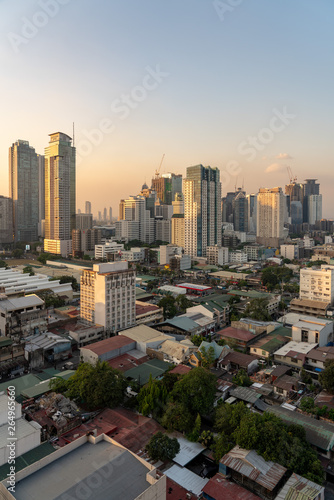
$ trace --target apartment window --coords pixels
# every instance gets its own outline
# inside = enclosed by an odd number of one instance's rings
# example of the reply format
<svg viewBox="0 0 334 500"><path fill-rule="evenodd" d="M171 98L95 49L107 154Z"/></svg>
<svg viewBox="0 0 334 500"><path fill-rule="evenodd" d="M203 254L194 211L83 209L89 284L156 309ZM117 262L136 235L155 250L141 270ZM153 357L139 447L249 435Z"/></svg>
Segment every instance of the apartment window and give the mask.
<svg viewBox="0 0 334 500"><path fill-rule="evenodd" d="M315 332L315 343L318 343L319 341L319 332Z"/></svg>

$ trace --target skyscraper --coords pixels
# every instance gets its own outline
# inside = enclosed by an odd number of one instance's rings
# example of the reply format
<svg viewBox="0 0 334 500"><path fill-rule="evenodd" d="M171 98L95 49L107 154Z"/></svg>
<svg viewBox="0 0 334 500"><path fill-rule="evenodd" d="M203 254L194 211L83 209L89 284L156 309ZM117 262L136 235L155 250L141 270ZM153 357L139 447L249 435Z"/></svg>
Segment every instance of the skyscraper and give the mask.
<svg viewBox="0 0 334 500"><path fill-rule="evenodd" d="M44 237L45 212L45 160L44 155L38 155L38 161L39 183L39 216L38 231L38 235Z"/></svg>
<svg viewBox="0 0 334 500"><path fill-rule="evenodd" d="M109 207L109 221L112 222L112 207Z"/></svg>
<svg viewBox="0 0 334 500"><path fill-rule="evenodd" d="M316 221L320 221L322 218L322 196L323 195L319 194L308 195L308 223L312 225L315 225Z"/></svg>
<svg viewBox="0 0 334 500"><path fill-rule="evenodd" d="M150 217L150 211L146 209L146 198L142 196L131 196L127 199L121 200L120 207L120 216L122 216L116 224L116 238L119 239L130 240L137 239L144 243L151 244L154 240L154 219Z"/></svg>
<svg viewBox="0 0 334 500"><path fill-rule="evenodd" d="M13 201L13 221L15 241L35 241L38 237L39 209L39 160L34 148L30 146L28 141L19 140L9 148L9 187L10 197Z"/></svg>
<svg viewBox="0 0 334 500"><path fill-rule="evenodd" d="M257 223L257 195L255 194L249 194L248 196L247 194L248 206L248 232L257 234L256 233Z"/></svg>
<svg viewBox="0 0 334 500"><path fill-rule="evenodd" d="M86 201L85 204L85 212L86 214L90 214L92 213L91 210L91 203L90 201Z"/></svg>
<svg viewBox="0 0 334 500"><path fill-rule="evenodd" d="M76 187L76 161L75 148L71 145L72 138L61 132L50 134L50 139L49 146L45 148L45 234L44 247L45 251L66 256L71 252L72 241L71 236L72 229L75 229Z"/></svg>
<svg viewBox="0 0 334 500"><path fill-rule="evenodd" d="M193 257L198 256L206 256L206 247L216 245L221 246L222 236L221 230L222 226L221 207L221 193L220 172L218 168L205 167L201 164L187 168L187 175L184 181L184 198L185 244L185 253Z"/></svg>
<svg viewBox="0 0 334 500"><path fill-rule="evenodd" d="M13 243L13 201L11 198L0 196L0 245L5 244L9 244Z"/></svg>
<svg viewBox="0 0 334 500"><path fill-rule="evenodd" d="M304 184L303 185L303 218L304 222L309 223L309 211L308 213L309 205L309 196L314 195L319 195L320 193L320 184L315 182L318 179L306 179Z"/></svg>
<svg viewBox="0 0 334 500"><path fill-rule="evenodd" d="M275 188L260 188L257 199L257 242L267 246L278 246L284 235L283 231L284 225L284 204L287 202L280 186Z"/></svg>
<svg viewBox="0 0 334 500"><path fill-rule="evenodd" d="M233 215L234 231L248 232L248 200L244 191L243 192L240 187L238 191L237 191L232 203L233 211Z"/></svg>
<svg viewBox="0 0 334 500"><path fill-rule="evenodd" d="M152 180L152 189L156 191L158 197L163 204L171 205L173 200L175 199L175 194L182 191L182 174L166 173L155 177Z"/></svg>

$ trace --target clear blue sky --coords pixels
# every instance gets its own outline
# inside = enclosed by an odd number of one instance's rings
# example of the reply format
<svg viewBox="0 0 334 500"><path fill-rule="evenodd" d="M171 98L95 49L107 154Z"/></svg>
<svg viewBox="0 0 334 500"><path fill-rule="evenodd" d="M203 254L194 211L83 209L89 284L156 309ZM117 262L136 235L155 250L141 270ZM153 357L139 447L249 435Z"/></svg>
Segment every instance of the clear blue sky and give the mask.
<svg viewBox="0 0 334 500"><path fill-rule="evenodd" d="M309 177L318 177L324 197L323 216L334 217L333 177L334 65L334 34L333 30L334 4L333 0L139 0L116 1L86 0L0 0L1 65L0 194L8 195L8 148L16 139L25 139L42 154L50 132L62 131L72 136L72 122L75 121L75 137L79 158L77 169L77 207L83 209L85 199L91 199L94 213L111 204L116 215L119 199L138 192L144 181L149 183L164 153L165 157L161 171L185 174L187 166L200 163L221 168L224 193L243 183L247 192L256 192L260 186L284 186L288 180L287 165L300 182ZM105 132L93 133L103 122Z"/></svg>

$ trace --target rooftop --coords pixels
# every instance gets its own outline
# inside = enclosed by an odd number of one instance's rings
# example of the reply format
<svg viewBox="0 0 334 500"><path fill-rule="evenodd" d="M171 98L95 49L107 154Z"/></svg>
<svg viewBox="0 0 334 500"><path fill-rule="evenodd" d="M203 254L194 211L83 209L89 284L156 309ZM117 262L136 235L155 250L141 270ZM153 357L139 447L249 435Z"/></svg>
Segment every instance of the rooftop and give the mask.
<svg viewBox="0 0 334 500"><path fill-rule="evenodd" d="M136 498L150 486L146 478L149 469L137 459L128 451L105 441L101 441L97 444L86 443L62 457L20 481L16 485L15 499L20 500L45 500L45 491L52 492L52 498L77 498L84 491L94 495L94 500L116 499L129 500ZM129 471L131 471L131 481L129 481Z"/></svg>
<svg viewBox="0 0 334 500"><path fill-rule="evenodd" d="M318 498L319 493L324 491L323 487L295 473L294 472L281 490L277 496L275 500L313 500Z"/></svg>
<svg viewBox="0 0 334 500"><path fill-rule="evenodd" d="M151 374L153 379L161 377L170 367L171 365L158 359L152 359L147 362L140 365L129 370L124 373L125 378L130 378L138 382L142 386L146 384L149 380Z"/></svg>
<svg viewBox="0 0 334 500"><path fill-rule="evenodd" d="M324 347L320 347L313 349L307 353L306 358L312 360L325 362L328 359L334 359L334 347L332 346L326 346Z"/></svg>
<svg viewBox="0 0 334 500"><path fill-rule="evenodd" d="M310 443L312 445L326 451L332 449L334 444L334 425L324 421L322 421L320 426L318 420L295 411L291 411L280 406L270 406L267 411L273 413L282 419L287 424L296 424L301 425L304 427L306 434L306 438Z"/></svg>
<svg viewBox="0 0 334 500"><path fill-rule="evenodd" d="M267 490L271 491L275 488L286 472L287 469L276 463L270 461L266 461L253 450L246 450L236 446L219 461L229 468L238 472L242 475L257 483Z"/></svg>
<svg viewBox="0 0 334 500"><path fill-rule="evenodd" d="M244 488L240 486L233 482L226 480L221 474L217 473L214 477L211 478L207 484L203 487L203 492L210 497L215 499L234 500L258 500L261 498Z"/></svg>
<svg viewBox="0 0 334 500"><path fill-rule="evenodd" d="M250 331L239 329L232 327L228 327L217 332L217 335L238 340L245 342L248 342L252 340L256 339L256 335Z"/></svg>
<svg viewBox="0 0 334 500"><path fill-rule="evenodd" d="M124 335L118 335L83 347L80 349L88 350L94 353L98 356L109 352L115 350L119 349L127 345L133 344L134 341Z"/></svg>
<svg viewBox="0 0 334 500"><path fill-rule="evenodd" d="M222 362L224 366L225 365L229 363L233 363L238 365L242 367L248 367L249 364L257 360L258 358L254 356L234 351L231 351L224 357Z"/></svg>
<svg viewBox="0 0 334 500"><path fill-rule="evenodd" d="M164 473L167 477L171 479L184 488L188 491L193 493L198 496L200 495L202 490L209 480L202 478L196 474L187 469L175 464L170 468L164 471Z"/></svg>
<svg viewBox="0 0 334 500"><path fill-rule="evenodd" d="M163 341L169 339L173 339L173 337L162 333L146 325L138 325L138 326L119 332L119 336L125 336L130 339L137 342L147 342L159 340Z"/></svg>
<svg viewBox="0 0 334 500"><path fill-rule="evenodd" d="M291 353L291 351L295 353L306 354L317 346L319 344L313 343L301 342L297 342L291 341L286 344L275 352L275 355L280 356L287 356L290 351Z"/></svg>

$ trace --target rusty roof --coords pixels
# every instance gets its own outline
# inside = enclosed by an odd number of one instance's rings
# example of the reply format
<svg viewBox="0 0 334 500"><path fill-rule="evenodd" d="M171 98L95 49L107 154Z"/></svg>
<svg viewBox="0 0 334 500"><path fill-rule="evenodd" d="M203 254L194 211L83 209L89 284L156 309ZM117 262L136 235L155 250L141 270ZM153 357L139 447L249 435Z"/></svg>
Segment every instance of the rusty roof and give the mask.
<svg viewBox="0 0 334 500"><path fill-rule="evenodd" d="M221 474L217 473L214 477L212 477L202 490L204 494L208 495L210 497L215 499L234 500L259 500L260 497L233 482L226 480Z"/></svg>
<svg viewBox="0 0 334 500"><path fill-rule="evenodd" d="M222 337L232 338L238 340L245 342L248 342L257 338L257 335L246 330L239 329L232 327L227 327L222 330L218 331L217 334L218 335Z"/></svg>
<svg viewBox="0 0 334 500"><path fill-rule="evenodd" d="M233 351L229 352L221 362L222 365L225 366L230 362L238 365L242 367L242 368L246 368L254 361L259 359L257 358L259 357L246 354Z"/></svg>
<svg viewBox="0 0 334 500"><path fill-rule="evenodd" d="M237 472L262 486L267 490L271 491L275 488L286 472L286 468L276 463L269 461L265 461L261 456L257 454L255 450L247 450L236 446L220 460L220 463Z"/></svg>
<svg viewBox="0 0 334 500"><path fill-rule="evenodd" d="M98 355L101 355L120 348L134 343L134 340L129 338L124 335L118 335L83 347L80 349L85 349L89 350Z"/></svg>
<svg viewBox="0 0 334 500"><path fill-rule="evenodd" d="M279 378L278 378L273 382L273 386L283 389L288 391L293 389L297 389L298 385L298 378L287 375L284 375Z"/></svg>

